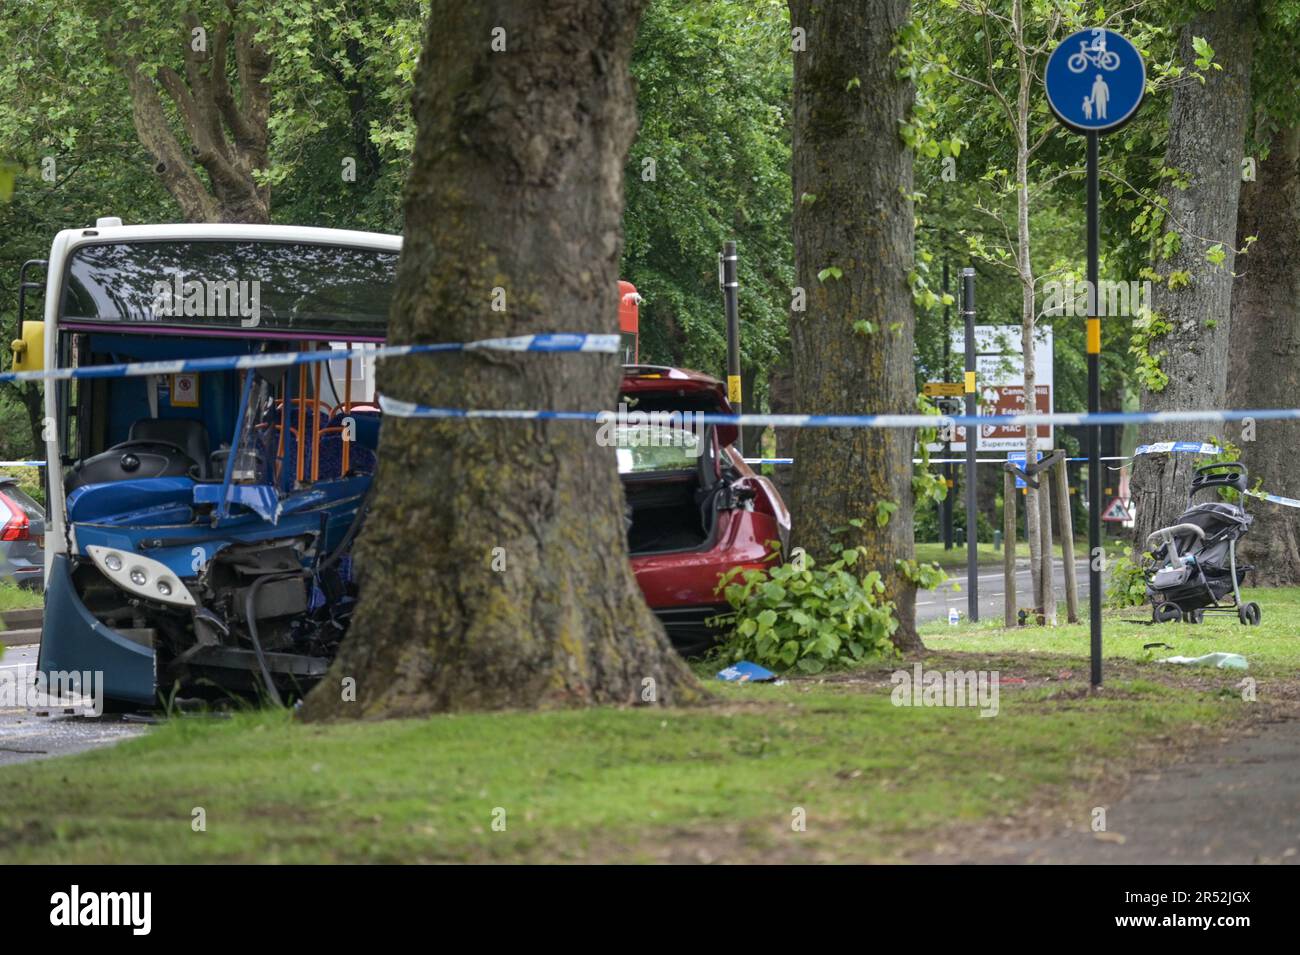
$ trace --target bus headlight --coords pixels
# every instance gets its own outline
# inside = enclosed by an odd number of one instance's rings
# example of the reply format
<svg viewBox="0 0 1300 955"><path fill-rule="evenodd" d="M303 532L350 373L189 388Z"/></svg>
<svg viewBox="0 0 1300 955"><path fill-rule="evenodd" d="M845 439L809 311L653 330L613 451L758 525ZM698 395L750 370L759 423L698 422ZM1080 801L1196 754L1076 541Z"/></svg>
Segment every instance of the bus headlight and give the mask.
<svg viewBox="0 0 1300 955"><path fill-rule="evenodd" d="M95 545L86 546L87 552L101 572L121 588L137 595L168 604L193 607L197 604L186 586L161 562L133 553Z"/></svg>

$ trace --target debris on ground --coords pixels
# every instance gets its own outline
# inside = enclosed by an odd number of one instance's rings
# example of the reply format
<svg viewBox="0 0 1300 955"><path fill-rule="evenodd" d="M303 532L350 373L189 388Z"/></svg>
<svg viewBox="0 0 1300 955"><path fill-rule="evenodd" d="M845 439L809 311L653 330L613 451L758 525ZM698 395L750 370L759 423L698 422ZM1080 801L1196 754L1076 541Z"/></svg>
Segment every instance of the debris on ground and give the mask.
<svg viewBox="0 0 1300 955"><path fill-rule="evenodd" d="M758 665L748 661L739 661L718 672L717 679L729 682L777 682L776 674Z"/></svg>
<svg viewBox="0 0 1300 955"><path fill-rule="evenodd" d="M1222 669L1248 669L1248 662L1244 656L1234 653L1214 652L1197 657L1173 656L1155 661L1161 663L1172 663L1176 664L1213 666Z"/></svg>

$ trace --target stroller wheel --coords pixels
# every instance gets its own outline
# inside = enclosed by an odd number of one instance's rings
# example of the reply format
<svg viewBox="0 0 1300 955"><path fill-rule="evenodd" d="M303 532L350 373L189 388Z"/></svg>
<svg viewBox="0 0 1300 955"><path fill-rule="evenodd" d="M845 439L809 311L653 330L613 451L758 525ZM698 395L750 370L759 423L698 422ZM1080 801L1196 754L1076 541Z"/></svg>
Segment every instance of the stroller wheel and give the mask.
<svg viewBox="0 0 1300 955"><path fill-rule="evenodd" d="M1198 624L1202 623L1204 616L1204 610L1199 608L1193 610L1187 611L1183 613L1183 622L1191 624Z"/></svg>
<svg viewBox="0 0 1300 955"><path fill-rule="evenodd" d="M1181 618L1182 613L1178 606L1171 602L1164 602L1154 606L1152 611L1153 621L1157 623L1176 622Z"/></svg>
<svg viewBox="0 0 1300 955"><path fill-rule="evenodd" d="M1239 621L1244 625L1259 625L1262 614L1261 609L1257 603L1250 602L1243 605L1238 608Z"/></svg>

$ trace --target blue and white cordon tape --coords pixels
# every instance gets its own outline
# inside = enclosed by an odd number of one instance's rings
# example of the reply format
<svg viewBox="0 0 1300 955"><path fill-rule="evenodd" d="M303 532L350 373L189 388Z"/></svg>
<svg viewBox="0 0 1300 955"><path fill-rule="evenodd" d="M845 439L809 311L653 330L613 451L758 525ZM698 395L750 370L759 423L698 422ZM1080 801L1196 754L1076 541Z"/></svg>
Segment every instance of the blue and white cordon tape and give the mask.
<svg viewBox="0 0 1300 955"><path fill-rule="evenodd" d="M0 382L69 380L162 375L295 366L331 361L398 358L412 355L487 350L564 353L617 353L621 348L618 334L541 333L530 335L462 342L384 346L341 350L323 350L115 364L21 372L0 372ZM694 421L701 424L767 427L878 428L907 429L949 424L968 426L1102 425L1254 420L1300 420L1300 409L1283 409L1070 413L944 417L918 414L824 415L693 413ZM602 422L614 417L614 412L434 408L379 395L383 413L404 418L440 418ZM1218 453L1218 447L1202 442L1167 442L1139 447L1134 454L1173 452ZM1260 492L1250 492L1253 496L1287 506L1300 507L1300 501ZM41 461L0 462L4 466L44 467ZM791 463L792 459L772 459L771 463Z"/></svg>
<svg viewBox="0 0 1300 955"><path fill-rule="evenodd" d="M1300 408L1285 409L1201 410L1152 412L1047 413L1026 415L951 416L912 414L850 415L732 414L693 411L690 421L699 424L747 426L846 428L932 428L943 423L966 426L1092 425L1097 426L1137 423L1182 423L1208 421L1221 422L1244 420L1300 420ZM380 404L385 413L404 418L447 418L606 422L617 414L610 411L571 411L439 408L420 405L381 395Z"/></svg>
<svg viewBox="0 0 1300 955"><path fill-rule="evenodd" d="M1295 508L1300 508L1300 500L1290 498L1272 494L1261 491L1246 491L1249 495L1272 503Z"/></svg>
<svg viewBox="0 0 1300 955"><path fill-rule="evenodd" d="M332 361L393 358L412 355L483 350L554 352L616 353L620 350L619 336L610 334L546 333L457 343L417 344L300 352L287 352L177 360L125 363L36 371L0 373L0 382L108 378L207 372L291 366Z"/></svg>

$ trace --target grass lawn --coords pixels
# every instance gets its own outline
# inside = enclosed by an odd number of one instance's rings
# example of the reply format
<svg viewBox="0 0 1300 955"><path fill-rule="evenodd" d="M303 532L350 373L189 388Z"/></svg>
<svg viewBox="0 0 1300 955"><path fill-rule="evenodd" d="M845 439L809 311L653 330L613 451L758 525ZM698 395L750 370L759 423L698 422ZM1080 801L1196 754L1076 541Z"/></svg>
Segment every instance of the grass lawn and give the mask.
<svg viewBox="0 0 1300 955"><path fill-rule="evenodd" d="M0 583L0 612L39 608L43 606L43 596L37 592L20 588L13 584L6 581ZM1 630L4 624L0 623Z"/></svg>
<svg viewBox="0 0 1300 955"><path fill-rule="evenodd" d="M1150 624L1150 606L1105 611L1103 623L1103 656L1146 662L1172 655L1194 657L1217 651L1240 653L1248 659L1251 674L1290 676L1300 673L1300 588L1243 590L1243 600L1259 602L1263 612L1259 627L1242 626L1235 615L1206 614L1203 624ZM1000 612L995 620L953 628L942 622L921 627L926 645L936 651L1005 652L1025 651L1086 657L1090 651L1086 601L1080 601L1082 623L1051 628L1035 627L1003 629ZM1143 650L1143 645L1159 641L1174 647ZM1062 601L1059 620L1065 621L1065 613Z"/></svg>
<svg viewBox="0 0 1300 955"><path fill-rule="evenodd" d="M916 542L915 547L916 559L921 562L934 562L949 570L965 570L967 555L966 545L956 545L950 550L945 550L941 542ZM977 558L979 565L1002 565L1004 558L1004 549L995 549L989 542L978 542L977 547ZM1119 556L1127 552L1128 543L1118 540L1106 540L1104 544L1109 555ZM1085 538L1075 542L1075 560L1082 560L1089 550ZM1029 556L1028 543L1020 539L1017 543L1017 558L1027 560ZM1058 559L1063 553L1058 540L1053 545L1053 552Z"/></svg>
<svg viewBox="0 0 1300 955"><path fill-rule="evenodd" d="M981 719L976 709L893 707L884 672L867 679L719 689L720 704L695 711L617 710L453 716L386 723L302 726L279 714L244 715L228 721L177 720L142 739L72 758L0 770L0 862L362 861L887 860L924 846L927 835L949 824L1006 815L1046 791L1075 790L1098 778L1107 761L1129 755L1140 740L1179 734L1188 724L1215 728L1241 717L1246 705L1233 693L1176 690L1139 678L1116 682L1101 699L1044 684L1002 692L999 716ZM807 812L807 832L793 832L790 823L796 806ZM195 806L206 810L207 832L190 829ZM505 832L491 829L496 808L505 809Z"/></svg>
<svg viewBox="0 0 1300 955"><path fill-rule="evenodd" d="M1149 627L1121 623L1140 609L1107 619L1107 684L1100 696L1087 693L1086 628L999 630L987 626L929 629L926 669L998 669L1002 678L998 716L983 719L976 708L893 706L890 677L898 662L779 685L713 685L719 702L692 710L646 708L447 716L385 723L301 725L281 713L244 713L229 719L181 717L136 740L81 756L0 768L0 862L626 861L888 861L926 850L947 833L1047 804L1084 814L1114 769L1157 762L1171 751L1273 711L1300 670L1300 590L1255 592L1266 625L1247 629L1233 622ZM1240 672L1154 664L1140 645L1160 638L1187 656L1218 649L1245 653L1260 684L1258 704L1242 701ZM190 828L195 807L206 810L206 832ZM806 812L807 832L791 830L796 807ZM492 829L497 809L504 810L505 831Z"/></svg>

